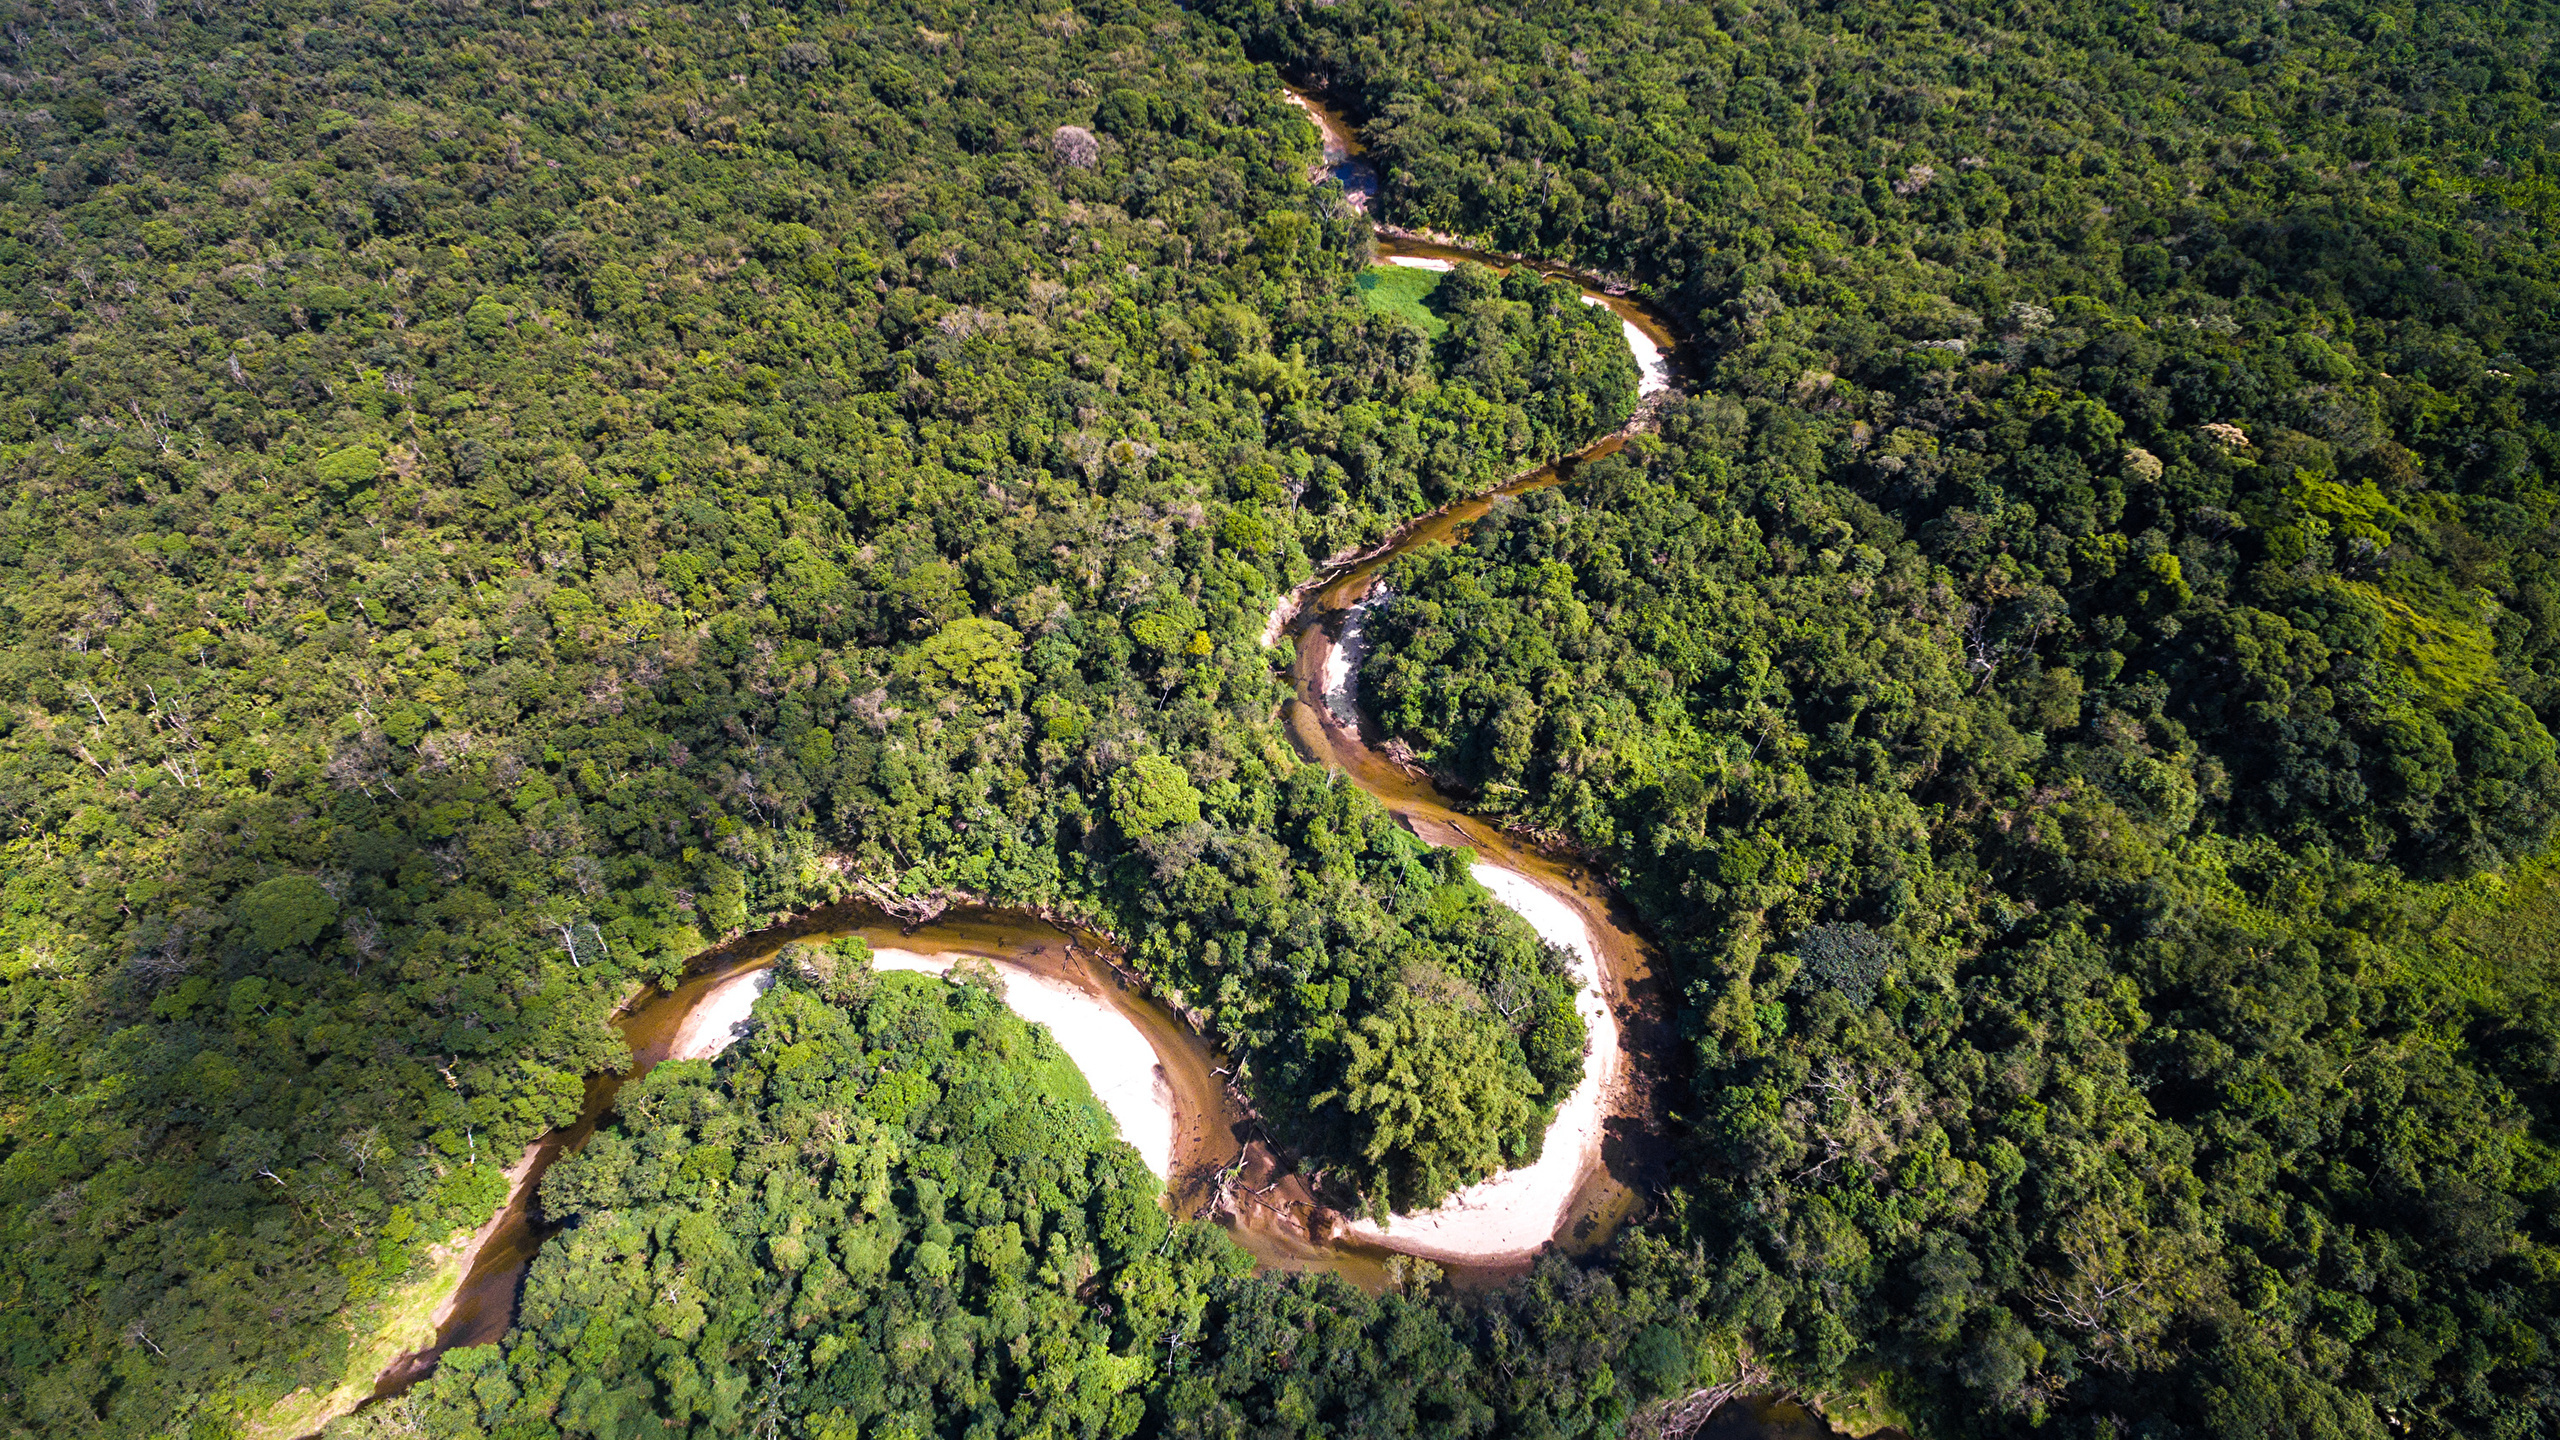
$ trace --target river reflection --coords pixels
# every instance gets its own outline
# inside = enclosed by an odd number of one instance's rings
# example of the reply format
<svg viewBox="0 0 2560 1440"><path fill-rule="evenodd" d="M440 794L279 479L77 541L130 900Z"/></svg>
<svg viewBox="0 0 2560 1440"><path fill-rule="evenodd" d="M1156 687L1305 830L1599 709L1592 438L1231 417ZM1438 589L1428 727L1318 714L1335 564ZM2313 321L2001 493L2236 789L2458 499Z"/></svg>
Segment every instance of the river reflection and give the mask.
<svg viewBox="0 0 2560 1440"><path fill-rule="evenodd" d="M1370 211L1379 191L1380 173L1368 158L1349 121L1338 110L1308 92L1286 86L1287 99L1305 111L1315 123L1322 138L1323 163L1318 175L1342 184L1346 199L1354 209Z"/></svg>

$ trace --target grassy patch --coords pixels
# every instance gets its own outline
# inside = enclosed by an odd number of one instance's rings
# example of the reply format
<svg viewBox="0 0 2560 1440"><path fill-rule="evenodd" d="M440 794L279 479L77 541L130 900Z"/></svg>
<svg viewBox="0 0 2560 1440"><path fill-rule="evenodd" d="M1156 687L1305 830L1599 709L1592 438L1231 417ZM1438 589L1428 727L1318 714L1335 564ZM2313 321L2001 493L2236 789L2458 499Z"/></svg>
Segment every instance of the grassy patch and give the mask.
<svg viewBox="0 0 2560 1440"><path fill-rule="evenodd" d="M1403 266L1375 265L1359 277L1357 285L1366 301L1378 310L1407 319L1435 339L1446 333L1448 323L1433 310L1428 301L1444 277L1444 273Z"/></svg>
<svg viewBox="0 0 2560 1440"><path fill-rule="evenodd" d="M2560 851L2512 864L2503 874L2484 874L2460 883L2459 892L2431 936L2436 980L2483 1009L2502 1008L2514 996L2546 989L2552 982L2552 957L2560 952Z"/></svg>
<svg viewBox="0 0 2560 1440"><path fill-rule="evenodd" d="M2365 582L2346 582L2344 588L2381 612L2380 658L2397 665L2416 687L2425 702L2440 710L2455 710L2479 690L2497 682L2493 634L2474 619L2449 612L2450 606L2417 607L2407 596L2386 592Z"/></svg>
<svg viewBox="0 0 2560 1440"><path fill-rule="evenodd" d="M324 1392L306 1388L293 1392L272 1406L238 1419L243 1440L286 1440L315 1433L329 1421L351 1412L371 1394L379 1373L395 1359L434 1342L436 1334L435 1312L458 1290L463 1279L472 1231L463 1231L431 1253L432 1267L424 1274L396 1286L381 1301L371 1331L354 1337L339 1384Z"/></svg>

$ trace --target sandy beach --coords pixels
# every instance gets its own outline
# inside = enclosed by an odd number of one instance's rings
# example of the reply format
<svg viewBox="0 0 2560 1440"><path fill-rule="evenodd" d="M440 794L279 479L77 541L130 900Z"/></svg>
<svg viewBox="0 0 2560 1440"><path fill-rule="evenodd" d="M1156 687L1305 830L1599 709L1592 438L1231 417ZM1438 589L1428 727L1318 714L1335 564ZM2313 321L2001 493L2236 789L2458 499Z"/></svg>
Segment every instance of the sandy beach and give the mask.
<svg viewBox="0 0 2560 1440"><path fill-rule="evenodd" d="M713 1058L745 1035L754 1003L773 982L770 968L761 968L729 977L704 995L679 1027L671 1043L667 1058L678 1060Z"/></svg>
<svg viewBox="0 0 2560 1440"><path fill-rule="evenodd" d="M1586 922L1571 904L1519 872L1478 862L1470 872L1495 898L1527 919L1541 937L1570 951L1579 988L1575 1003L1590 1036L1583 1079L1560 1106L1548 1130L1539 1160L1526 1167L1503 1172L1464 1190L1428 1212L1394 1216L1383 1228L1365 1219L1351 1222L1350 1232L1427 1258L1480 1262L1530 1254L1559 1233L1584 1174L1600 1162L1605 1095L1620 1069L1620 1039L1617 1019L1599 991L1598 956Z"/></svg>
<svg viewBox="0 0 2560 1440"><path fill-rule="evenodd" d="M1669 361L1663 349L1635 323L1620 316L1621 326L1626 341L1639 367L1639 398L1647 397L1670 387ZM1584 304L1607 309L1613 308L1605 298L1586 292L1581 297Z"/></svg>
<svg viewBox="0 0 2560 1440"><path fill-rule="evenodd" d="M1071 983L999 961L989 961L1006 982L1006 1004L1024 1019L1048 1028L1117 1124L1122 1138L1135 1148L1150 1171L1161 1179L1170 1176L1176 1124L1173 1095L1145 1033L1106 1001ZM943 974L967 955L874 948L873 968Z"/></svg>
<svg viewBox="0 0 2560 1440"><path fill-rule="evenodd" d="M1385 1227L1364 1219L1349 1224L1349 1233L1432 1259L1485 1263L1527 1255L1559 1234L1584 1176L1600 1163L1608 1089L1617 1079L1621 1050L1618 1020L1601 992L1598 950L1583 915L1565 898L1518 871L1478 861L1470 872L1499 902L1522 916L1541 937L1569 952L1578 987L1575 1004L1588 1036L1584 1078L1559 1106L1536 1162L1469 1186L1428 1212L1392 1216ZM1346 730L1357 731L1357 665L1363 653L1367 613L1388 594L1383 584L1345 612L1338 641L1323 657L1323 704Z"/></svg>
<svg viewBox="0 0 2560 1440"><path fill-rule="evenodd" d="M1053 1035L1151 1171L1161 1179L1170 1175L1175 1123L1172 1092L1160 1074L1153 1047L1137 1027L1105 1001L1072 984L999 961L987 961L1005 978L1007 1006ZM773 981L769 968L733 976L706 994L676 1033L669 1059L706 1059L716 1056L745 1035L752 1006ZM874 949L873 968L942 974L970 955Z"/></svg>

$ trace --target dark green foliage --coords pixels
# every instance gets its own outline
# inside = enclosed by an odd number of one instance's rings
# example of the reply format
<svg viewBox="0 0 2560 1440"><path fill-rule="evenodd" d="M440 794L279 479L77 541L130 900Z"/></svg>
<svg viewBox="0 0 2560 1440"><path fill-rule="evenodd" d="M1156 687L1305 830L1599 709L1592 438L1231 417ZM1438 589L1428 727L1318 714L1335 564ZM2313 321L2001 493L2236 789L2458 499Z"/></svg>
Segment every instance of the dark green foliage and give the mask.
<svg viewBox="0 0 2560 1440"><path fill-rule="evenodd" d="M1639 1236L1612 1281L1552 1260L1518 1290L1477 1305L1424 1295L1428 1265L1374 1299L1330 1277L1292 1281L1263 1276L1211 1225L1169 1222L1156 1207L1156 1187L1048 1038L1010 1015L984 985L838 968L827 981L795 967L757 1004L755 1029L716 1062L669 1062L623 1092L610 1123L544 1181L544 1208L572 1227L546 1245L527 1281L518 1325L502 1345L459 1350L419 1389L331 1427L333 1437L696 1434L1118 1437L1137 1432L1206 1438L1311 1431L1390 1437L1609 1433L1636 1403L1683 1390L1718 1362L1685 1299L1699 1279L1676 1252ZM1632 1362L1622 1383L1608 1367L1623 1352Z"/></svg>
<svg viewBox="0 0 2560 1440"><path fill-rule="evenodd" d="M714 1436L785 1427L794 1434L1125 1436L1137 1428L1171 1338L1195 1343L1209 1292L1251 1267L1211 1226L1168 1224L1155 1185L1047 1035L1014 1017L987 987L902 974L841 976L833 1004L803 975L787 975L757 1004L755 1029L716 1062L668 1062L620 1095L612 1123L544 1180L544 1210L572 1228L546 1244L527 1282L516 1328L503 1345L456 1351L419 1391L336 1426L332 1434L623 1435L658 1429Z"/></svg>
<svg viewBox="0 0 2560 1440"><path fill-rule="evenodd" d="M1686 319L1707 387L1743 405L1785 469L1854 489L1950 569L1976 679L2063 713L2062 685L2165 685L2159 708L2204 740L2247 824L2435 870L2496 863L2538 844L2560 783L2547 721L2560 632L2553 604L2551 371L2560 361L2547 124L2548 70L2466 57L2541 54L2548 16L2467 5L2411 13L2210 5L2103 22L1969 5L1891 16L1860 9L1539 6L1415 5L1430 23L1388 23L1386 0L1287 10L1243 0L1219 8L1277 59L1327 82L1359 115L1385 178L1383 217L1633 274ZM1877 550L1872 536L1810 535L1805 562L1856 567Z"/></svg>
<svg viewBox="0 0 2560 1440"><path fill-rule="evenodd" d="M2495 872L2547 845L2556 797L2552 370L2558 364L2549 7L2249 7L1487 6L1444 0L1284 8L1246 0L1217 10L1357 114L1383 173L1382 216L1629 273L1685 322L1701 392L1626 456L1493 516L1463 548L1399 565L1363 685L1382 722L1489 809L1605 853L1674 955L1693 1063L1677 1232L1708 1256L1717 1314L1820 1387L1878 1367L1927 1429L1941 1433L2538 1434L2555 1424L2548 1357L2560 1348L2554 1088L2533 1039L2560 981L2536 944L2471 949L2508 894Z"/></svg>
<svg viewBox="0 0 2560 1440"><path fill-rule="evenodd" d="M1561 983L1518 924L1390 841L1365 801L1293 792L1261 617L1316 556L1363 543L1446 494L1486 487L1621 420L1634 372L1608 321L1533 277L1483 280L1463 329L1435 345L1358 297L1366 230L1305 184L1313 137L1224 33L1168 4L947 13L895 4L755 11L300 5L15 16L0 207L0 597L0 799L11 819L0 1041L0 1412L43 1432L214 1425L345 1378L346 1329L448 1235L487 1216L522 1145L575 1112L582 1076L622 1063L607 1011L714 940L844 892L851 880L1069 909L1132 938L1148 967L1259 1059L1280 1025L1348 1027L1381 1010L1409 962L1529 994ZM1350 1063L1339 1039L1250 1069L1265 1110L1322 1164L1368 1163L1346 1119L1302 1112ZM1563 1047L1509 1044L1537 1022L1459 1006L1510 1094L1545 1094ZM1112 777L1138 766L1171 801L1144 835L1112 825ZM1383 927L1429 908L1417 938Z"/></svg>
<svg viewBox="0 0 2560 1440"><path fill-rule="evenodd" d="M1863 1350L1891 1365L1933 1429L1998 1431L2038 1406L2059 1417L2156 1407L2211 1433L2247 1414L2369 1433L2378 1409L2437 1405L2488 1418L2533 1413L2533 1350L2553 1334L2551 1080L2535 1030L2560 983L2538 941L2488 967L2465 958L2506 890L2492 881L2422 882L2316 844L2256 835L2209 763L2210 734L2126 701L2164 689L2045 683L2011 692L1981 687L1966 628L1934 602L1954 581L1849 490L1791 485L1786 509L1747 476L1765 460L1746 442L1733 464L1703 401L1635 459L1592 466L1583 492L1542 494L1495 512L1465 546L1399 565L1364 680L1385 721L1492 806L1605 848L1674 955L1695 1067L1682 1223L1717 1259L1710 1307L1815 1382ZM1877 553L1866 567L1777 564L1842 530ZM2515 1352L2464 1352L2455 1337L2479 1326L2511 1326ZM2428 937L2437 916L2477 910L2455 949ZM2242 1315L2280 1338L2233 1335Z"/></svg>
<svg viewBox="0 0 2560 1440"><path fill-rule="evenodd" d="M238 903L239 918L249 942L264 953L311 944L337 920L339 909L337 902L322 885L310 877L297 875L273 878L244 891Z"/></svg>
<svg viewBox="0 0 2560 1440"><path fill-rule="evenodd" d="M1826 988L1843 996L1854 1008L1868 1006L1885 977L1892 952L1892 943L1859 922L1843 924L1829 923L1814 926L1795 939L1792 951L1804 967L1798 972L1798 986L1805 989Z"/></svg>
<svg viewBox="0 0 2560 1440"><path fill-rule="evenodd" d="M539 1272L515 1350L466 1352L419 1409L453 1430L973 1432L1625 1434L1635 1406L1731 1375L1733 1336L1825 1390L1871 1373L1941 1433L2526 1436L2553 1428L2560 1007L2542 871L2555 794L2553 83L2548 6L1921 7L1221 0L1207 17L1163 5L612 10L566 6L13 8L0 163L0 799L12 818L0 987L0 1419L28 1433L217 1433L343 1371L347 1318L499 1199L503 1165L622 1056L601 1015L709 942L864 880L1064 908L1105 924L1231 1048L1276 1134L1375 1202L1420 1202L1529 1149L1582 1054L1557 958L1368 800L1296 765L1276 731L1261 617L1314 562L1618 424L1634 377L1611 320L1533 275L1461 268L1412 310L1365 299L1366 230L1306 183L1310 137L1218 20L1364 117L1388 218L1625 273L1681 320L1698 393L1634 450L1399 571L1363 693L1484 808L1606 855L1664 942L1682 994L1684 1154L1658 1230L1474 1304L1242 1278L1208 1234L1165 1223L1030 1037L968 991L833 996L893 1033L786 990L764 1048L659 1076L545 1201L582 1219Z"/></svg>
<svg viewBox="0 0 2560 1440"><path fill-rule="evenodd" d="M1566 958L1493 902L1468 874L1463 853L1426 846L1362 792L1303 767L1278 784L1221 800L1214 786L1203 820L1155 829L1115 871L1138 925L1137 959L1190 1003L1210 1003L1235 1055L1274 1104L1268 1119L1284 1141L1350 1181L1369 1203L1407 1210L1537 1152L1549 1115L1581 1076L1583 1039Z"/></svg>
<svg viewBox="0 0 2560 1440"><path fill-rule="evenodd" d="M1523 1281L1477 1299L1413 1296L1427 1272L1413 1276L1406 1289L1374 1300L1332 1280L1286 1286L1258 1278L1213 1289L1198 1349L1187 1352L1149 1412L1159 1433L1212 1440L1279 1434L1458 1437L1485 1435L1570 1437L1626 1435L1630 1418L1651 1402L1732 1378L1730 1343L1698 1319L1693 1301L1704 1281L1691 1256L1640 1233L1618 1247L1605 1274L1547 1256Z"/></svg>

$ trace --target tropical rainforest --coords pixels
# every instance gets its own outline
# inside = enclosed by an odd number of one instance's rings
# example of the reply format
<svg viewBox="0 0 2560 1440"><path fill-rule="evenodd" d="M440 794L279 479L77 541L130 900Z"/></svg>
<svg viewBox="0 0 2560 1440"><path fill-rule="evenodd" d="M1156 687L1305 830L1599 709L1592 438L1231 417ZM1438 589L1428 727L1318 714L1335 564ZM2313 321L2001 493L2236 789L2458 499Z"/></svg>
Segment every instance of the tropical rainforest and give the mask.
<svg viewBox="0 0 2560 1440"><path fill-rule="evenodd" d="M1659 1243L1635 1247L1654 1288L1626 1296L1616 1282L1557 1264L1486 1317L1508 1374L1484 1363L1448 1306L1399 1288L1374 1298L1332 1277L1300 1285L1263 1277L1214 1224L1167 1219L1150 1178L1054 1043L1004 1010L995 972L965 973L951 986L803 948L758 1007L758 1028L717 1060L664 1063L618 1097L613 1126L544 1181L544 1206L575 1224L536 1262L509 1345L455 1351L426 1385L333 1427L345 1437L802 1433L817 1436L1393 1434L1590 1431L1595 1421L1581 1375L1641 1340L1651 1367L1635 1382L1647 1395L1685 1379L1692 1361L1678 1333L1648 1318L1678 1308L1660 1277L1678 1269Z"/></svg>
<svg viewBox="0 0 2560 1440"><path fill-rule="evenodd" d="M1590 263L1645 283L1694 327L1694 392L1655 434L1392 570L1360 691L1378 724L1484 811L1600 856L1673 954L1687 1061L1671 1222L1714 1275L1707 1311L1817 1385L1877 1374L1930 1432L2534 1435L2553 1427L2560 1271L2560 1003L2541 858L2560 791L2560 588L2555 588L2555 60L2548 7L2341 5L2140 7L1346 4L1308 8L1241 2L1212 8L1366 124L1385 220Z"/></svg>
<svg viewBox="0 0 2560 1440"><path fill-rule="evenodd" d="M855 949L795 951L740 1046L649 1072L539 1192L551 1223L509 1335L332 1428L379 1435L1611 1435L1678 1430L1686 1394L1756 1376L1929 1435L2538 1436L2560 1428L2560 1024L2555 516L2555 15L2540 0L2168 5L1146 0L680 5L0 0L0 846L0 1425L23 1435L299 1435L507 1192L509 1166L629 1057L608 1017L713 945L828 900L990 901L1090 923L1219 1044L1271 1135L1356 1208L1412 1210L1528 1156L1585 1062L1566 959L1373 800L1292 752L1264 617L1324 560L1620 428L1638 378L1613 316L1529 271L1466 266L1433 284L1375 268L1374 221L1571 264L1638 288L1680 333L1685 392L1622 451L1394 568L1358 690L1374 724L1483 813L1592 856L1659 942L1677 994L1671 1182L1612 1245L1476 1294L1401 1267L1383 1294L1257 1271L1214 1224L1173 1215L1052 1041L1005 1011L993 977L870 976ZM1370 216L1343 202L1284 76L1349 113L1383 177Z"/></svg>
<svg viewBox="0 0 2560 1440"><path fill-rule="evenodd" d="M7 1146L0 1164L0 1389L13 1424L50 1433L228 1424L342 1379L364 1317L494 1208L527 1141L577 1112L584 1077L625 1063L607 1014L717 939L864 886L888 898L965 894L1088 917L1220 1035L1278 1134L1373 1205L1420 1205L1531 1152L1583 1049L1561 957L1361 794L1294 760L1271 717L1285 688L1258 643L1273 596L1311 561L1613 428L1634 402L1635 366L1609 317L1529 274L1451 288L1438 341L1362 300L1363 232L1306 183L1316 136L1229 35L1168 5L987 14L439 8L9 12L32 46L9 74L2 564L6 564ZM1386 1082L1349 1086L1360 1038L1380 1028L1437 1039ZM1480 1097L1475 1114L1392 1105L1397 1085Z"/></svg>

